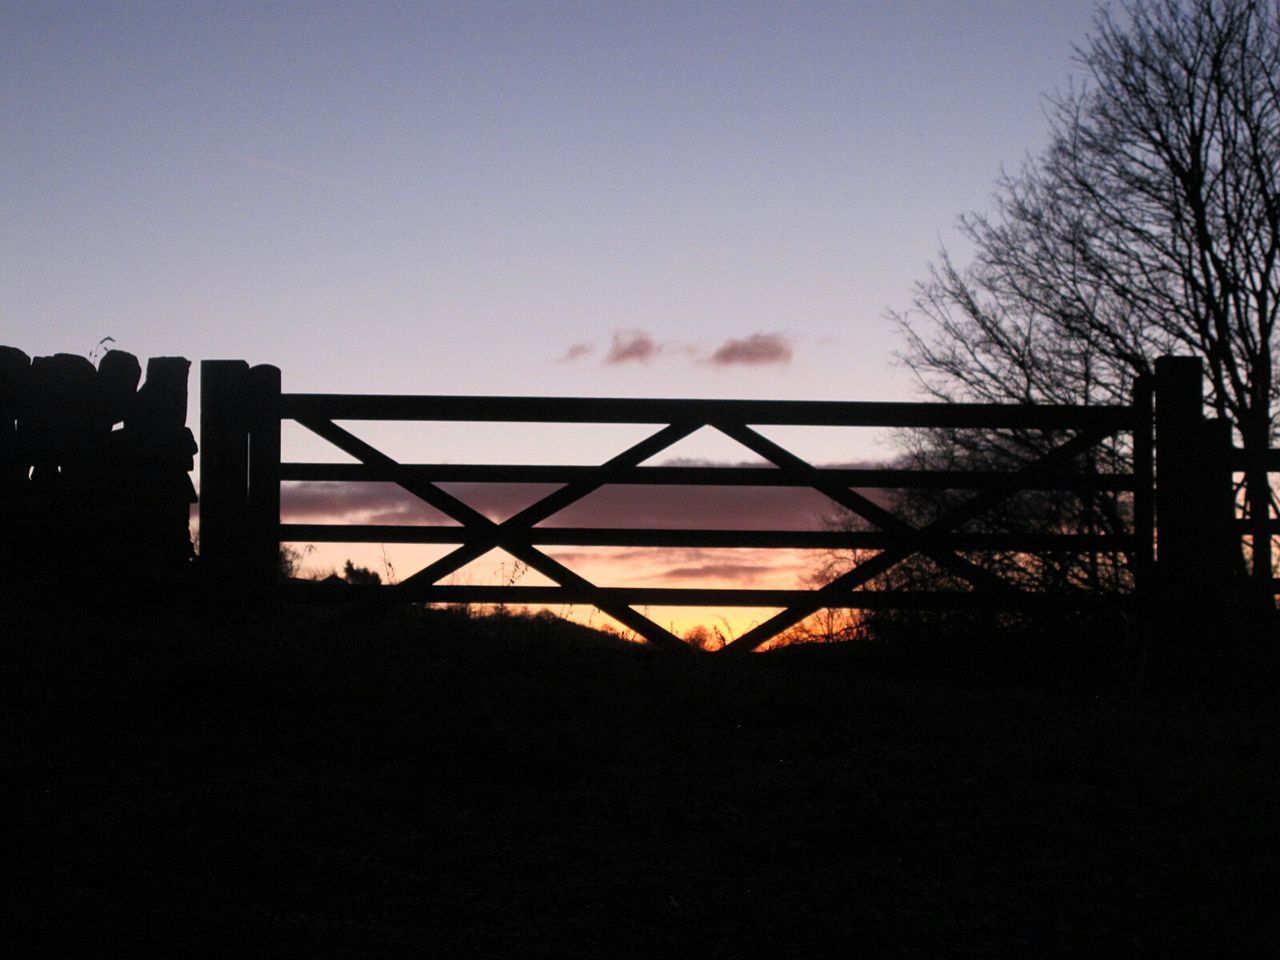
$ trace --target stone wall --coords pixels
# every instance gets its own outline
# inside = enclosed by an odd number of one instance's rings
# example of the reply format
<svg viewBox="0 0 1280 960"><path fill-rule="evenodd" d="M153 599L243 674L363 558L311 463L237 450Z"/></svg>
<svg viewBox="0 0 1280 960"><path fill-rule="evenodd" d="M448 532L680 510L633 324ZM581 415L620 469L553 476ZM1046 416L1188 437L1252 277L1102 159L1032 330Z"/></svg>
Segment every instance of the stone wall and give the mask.
<svg viewBox="0 0 1280 960"><path fill-rule="evenodd" d="M186 425L189 361L179 357L157 357L147 361L145 380L137 357L117 349L104 353L97 366L83 356L67 354L31 358L18 348L0 346L0 574L9 590L75 581L110 584L171 582L188 578L194 553L189 526L190 505L197 500L190 476L197 444Z"/></svg>

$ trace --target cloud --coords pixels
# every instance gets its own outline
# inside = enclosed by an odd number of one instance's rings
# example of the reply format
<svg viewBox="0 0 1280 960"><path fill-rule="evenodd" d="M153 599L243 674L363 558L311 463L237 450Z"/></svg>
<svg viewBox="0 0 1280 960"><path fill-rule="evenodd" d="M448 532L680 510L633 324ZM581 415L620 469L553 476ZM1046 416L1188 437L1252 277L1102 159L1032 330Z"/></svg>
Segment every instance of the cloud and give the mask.
<svg viewBox="0 0 1280 960"><path fill-rule="evenodd" d="M630 362L647 363L661 352L661 348L650 335L642 331L623 331L613 333L611 348L605 359L606 364L620 364Z"/></svg>
<svg viewBox="0 0 1280 960"><path fill-rule="evenodd" d="M571 362L591 354L595 352L596 348L593 344L587 343L575 343L568 348L564 354L560 357L558 362L563 363Z"/></svg>
<svg viewBox="0 0 1280 960"><path fill-rule="evenodd" d="M605 586L650 583L672 586L689 586L708 581L743 586L763 583L777 587L798 585L814 568L814 555L811 551L761 548L591 548L569 549L561 547L547 547L546 552L560 562Z"/></svg>
<svg viewBox="0 0 1280 960"><path fill-rule="evenodd" d="M713 460L706 458L684 457L673 457L661 461L658 465L664 467L691 467L695 468L716 467L751 468L776 468L772 463L759 459L749 461L729 462Z"/></svg>
<svg viewBox="0 0 1280 960"><path fill-rule="evenodd" d="M758 333L742 338L732 338L724 342L708 358L704 350L693 344L678 342L659 343L648 332L641 330L626 330L613 332L610 346L602 361L605 365L618 365L632 362L646 364L657 358L682 356L692 362L702 361L716 366L749 365L785 365L793 359L793 347L788 337L780 333ZM562 363L571 362L596 352L596 345L588 342L572 344L558 360Z"/></svg>
<svg viewBox="0 0 1280 960"><path fill-rule="evenodd" d="M392 483L368 482L337 483L319 482L294 482L281 485L281 517L287 522L349 522L389 524L450 523L449 519L421 500Z"/></svg>
<svg viewBox="0 0 1280 960"><path fill-rule="evenodd" d="M724 562L722 563L706 563L693 566L676 567L667 571L661 579L681 580L694 579L709 579L726 582L741 583L754 582L764 575L777 572L777 567L764 564L752 564Z"/></svg>
<svg viewBox="0 0 1280 960"><path fill-rule="evenodd" d="M565 509L545 525L569 527L597 527L676 529L731 529L754 530L781 529L806 530L821 529L823 517L830 514L836 505L815 490L771 487L661 486L612 485L600 489Z"/></svg>
<svg viewBox="0 0 1280 960"><path fill-rule="evenodd" d="M821 530L825 520L840 510L830 499L810 488L635 485L605 485L547 520L542 526L579 528L586 527L674 529ZM393 483L369 482L334 483L318 482L287 482L281 488L281 516L285 522L314 522L400 524L447 524L453 521ZM556 485L501 483L441 483L440 487L491 519L498 522L553 491ZM876 502L888 505L887 491L864 491Z"/></svg>
<svg viewBox="0 0 1280 960"><path fill-rule="evenodd" d="M760 487L684 487L649 485L613 485L601 489L542 523L540 527L636 529L824 530L842 514L840 508L813 489ZM821 559L815 550L753 547L729 548L685 547L591 547L547 544L538 549L600 586L653 585L681 586L720 585L791 587L803 585ZM457 529L456 523L392 483L285 482L281 487L281 519L287 523L375 524L429 526ZM497 522L554 490L549 484L442 483L438 486ZM888 507L885 491L866 491L867 495Z"/></svg>
<svg viewBox="0 0 1280 960"><path fill-rule="evenodd" d="M789 363L793 354L790 342L784 335L776 333L757 333L743 339L730 339L718 348L709 359L711 363L718 366L784 364Z"/></svg>
<svg viewBox="0 0 1280 960"><path fill-rule="evenodd" d="M814 490L764 487L683 487L648 485L611 485L598 490L545 521L544 526L573 527L659 528L820 529L822 517L830 513L835 505ZM286 522L337 522L397 524L448 523L453 521L394 484L297 482L281 485L281 515ZM438 486L497 522L551 491L550 485L444 483Z"/></svg>

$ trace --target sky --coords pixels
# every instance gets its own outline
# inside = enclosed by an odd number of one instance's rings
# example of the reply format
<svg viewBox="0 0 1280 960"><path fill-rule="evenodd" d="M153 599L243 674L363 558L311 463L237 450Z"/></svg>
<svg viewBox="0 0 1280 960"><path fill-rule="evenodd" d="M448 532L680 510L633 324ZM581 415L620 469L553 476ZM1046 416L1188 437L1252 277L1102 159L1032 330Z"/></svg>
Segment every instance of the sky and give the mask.
<svg viewBox="0 0 1280 960"><path fill-rule="evenodd" d="M911 289L943 245L963 256L957 215L986 208L1001 167L1014 168L1045 144L1044 97L1079 74L1071 50L1088 32L1094 4L1067 0L896 0L892 2L507 3L15 2L0 1L0 341L31 353L90 353L103 338L142 357L177 354L193 359L191 423L198 423L198 360L225 357L279 365L286 391L799 399L912 399L912 381L892 360L901 341L885 313L910 307ZM397 429L367 434L411 459L546 462L590 463L621 449L609 432L440 431L426 438ZM797 437L797 452L823 462L858 462L884 453L869 438ZM285 452L298 458L342 459L288 430ZM708 443L676 452L705 460L741 460L731 445Z"/></svg>

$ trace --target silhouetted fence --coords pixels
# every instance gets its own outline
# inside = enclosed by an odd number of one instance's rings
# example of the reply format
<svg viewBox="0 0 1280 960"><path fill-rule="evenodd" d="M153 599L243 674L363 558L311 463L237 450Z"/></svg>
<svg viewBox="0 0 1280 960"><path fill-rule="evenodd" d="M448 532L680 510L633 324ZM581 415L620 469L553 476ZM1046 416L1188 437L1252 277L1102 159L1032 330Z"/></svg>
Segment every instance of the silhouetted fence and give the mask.
<svg viewBox="0 0 1280 960"><path fill-rule="evenodd" d="M1130 405L1096 406L347 395L281 393L278 369L235 361L206 361L202 368L202 559L212 572L264 590L277 584L281 541L451 544L455 549L398 584L369 588L385 599L414 602L592 604L657 645L683 642L634 608L654 605L781 607L781 611L730 645L751 650L822 608L1053 608L1099 604L1128 604L1158 595L1180 604L1227 595L1242 569L1228 462L1229 432L1225 424L1204 419L1199 361L1162 357L1153 376L1138 382ZM589 528L548 526L558 513L608 484L648 485L778 486L815 489L866 522L870 529L845 531ZM543 546L730 547L878 551L851 569L815 589L600 587L543 552ZM354 420L656 425L656 432L596 467L400 463L336 423ZM1009 470L820 469L756 430L772 425L1041 431L1049 441L1043 455ZM280 484L289 481L392 482L458 523L420 526L280 523ZM974 532L966 527L1021 490L1119 494L1127 497L1126 529L1088 532L1052 529L1018 532ZM1036 592L972 559L990 551L1025 553L1096 552L1125 560L1132 588L1120 594ZM772 469L641 465L703 427L712 427L759 455ZM457 482L561 484L557 490L498 523L438 485ZM915 525L866 495L865 490L916 487L970 490L971 496L928 524ZM553 586L463 586L440 582L495 547L551 579ZM280 421L293 420L356 460L355 464L280 462ZM960 589L883 589L883 574L917 554L929 557ZM1132 470L1103 472L1087 452L1126 434ZM1159 563L1155 555L1157 514L1160 520Z"/></svg>
<svg viewBox="0 0 1280 960"><path fill-rule="evenodd" d="M1235 450L1228 424L1203 417L1201 364L1194 359L1162 357L1125 406L1033 406L966 404L664 400L282 394L279 369L232 360L203 363L201 565L207 582L262 593L279 586L279 546L282 541L446 544L455 549L398 584L373 588L387 600L457 603L592 604L658 645L681 642L634 607L671 605L777 607L783 609L730 645L750 650L823 608L1036 608L1154 602L1153 609L1182 610L1239 598L1250 579L1256 594L1280 592L1272 567L1272 540L1280 525L1271 513L1269 473L1280 471L1280 453ZM19 350L0 346L0 569L9 588L74 576L112 580L178 575L190 568L189 505L196 499L188 476L196 446L186 423L187 360L154 357L141 388L139 361L123 351L108 351L97 366L68 353L31 360ZM862 520L866 529L827 531L551 526L560 512L607 485L809 487ZM340 419L585 424L653 424L655 433L597 466L399 463L337 424ZM859 551L862 562L814 589L600 587L542 551L553 546L811 549ZM840 469L815 467L757 430L772 425L1040 431L1047 442L1042 454L1010 470ZM392 482L436 508L458 525L294 524L279 521L282 481ZM1107 494L1125 498L1122 528L991 531L981 518L1023 491L1065 491L1085 499ZM1102 554L1123 562L1129 587L1120 593L1039 591L980 562L992 555ZM642 465L702 427L712 427L759 455L773 469ZM555 491L498 523L439 486L456 482L559 485ZM552 586L460 586L441 581L495 547L551 579ZM899 516L863 491L914 488L971 491L927 523ZM355 464L281 462L280 427L290 418L357 460ZM934 562L948 588L895 584L884 575L920 555ZM1103 471L1089 451L1123 436L1131 469ZM1268 484L1237 520L1236 473ZM1241 537L1251 543L1252 575L1247 578Z"/></svg>
<svg viewBox="0 0 1280 960"><path fill-rule="evenodd" d="M1234 482L1235 474L1243 474L1246 479L1240 486L1243 495L1239 518L1232 516L1234 534L1248 538L1251 576L1257 589L1271 596L1280 594L1280 580L1274 576L1275 558L1273 547L1275 537L1280 531L1270 474L1280 472L1280 449L1267 449L1256 453L1231 446L1227 463L1227 482Z"/></svg>
<svg viewBox="0 0 1280 960"><path fill-rule="evenodd" d="M190 504L197 498L189 474L197 445L186 423L189 361L176 357L151 358L140 388L141 366L134 355L113 349L103 355L97 367L84 356L65 354L33 358L13 347L0 347L0 574L9 590L23 590L35 585L172 581L189 573L193 556L189 525Z"/></svg>

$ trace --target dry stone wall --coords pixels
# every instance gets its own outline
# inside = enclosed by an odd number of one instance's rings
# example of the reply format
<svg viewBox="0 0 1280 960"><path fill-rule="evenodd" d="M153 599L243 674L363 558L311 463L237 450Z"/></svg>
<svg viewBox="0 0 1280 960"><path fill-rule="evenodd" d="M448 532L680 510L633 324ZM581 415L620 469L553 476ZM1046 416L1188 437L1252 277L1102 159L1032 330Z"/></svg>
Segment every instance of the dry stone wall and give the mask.
<svg viewBox="0 0 1280 960"><path fill-rule="evenodd" d="M194 554L190 530L190 506L197 500L190 476L197 444L186 425L189 360L179 357L150 358L144 375L137 357L120 349L106 352L96 366L86 357L62 353L32 358L18 348L0 346L0 575L11 590L72 579L110 584L171 582L188 578Z"/></svg>

